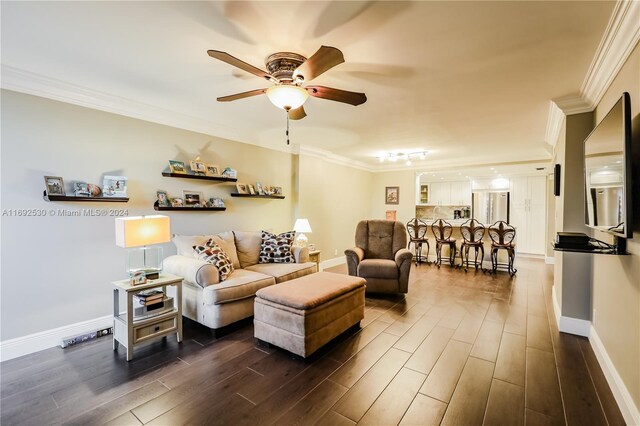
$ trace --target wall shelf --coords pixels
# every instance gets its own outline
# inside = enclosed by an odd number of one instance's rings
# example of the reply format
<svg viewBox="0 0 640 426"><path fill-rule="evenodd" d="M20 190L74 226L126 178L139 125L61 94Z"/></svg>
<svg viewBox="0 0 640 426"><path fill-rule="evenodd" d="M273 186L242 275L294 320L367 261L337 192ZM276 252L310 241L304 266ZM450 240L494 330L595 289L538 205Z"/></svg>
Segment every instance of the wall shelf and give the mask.
<svg viewBox="0 0 640 426"><path fill-rule="evenodd" d="M268 195L250 194L232 193L230 194L232 197L251 198L255 198L274 199L285 199L285 195Z"/></svg>
<svg viewBox="0 0 640 426"><path fill-rule="evenodd" d="M216 211L225 211L227 207L178 207L166 206L168 207L159 206L157 200L154 204L154 210L159 211L184 211L193 212Z"/></svg>
<svg viewBox="0 0 640 426"><path fill-rule="evenodd" d="M181 178L203 180L214 182L237 182L237 178L232 178L221 176L212 176L189 174L182 174L178 173L162 172L162 176L168 177Z"/></svg>
<svg viewBox="0 0 640 426"><path fill-rule="evenodd" d="M55 201L60 202L120 202L125 203L129 201L129 197L94 197L59 195L47 194L47 190L43 190L43 200L51 202Z"/></svg>

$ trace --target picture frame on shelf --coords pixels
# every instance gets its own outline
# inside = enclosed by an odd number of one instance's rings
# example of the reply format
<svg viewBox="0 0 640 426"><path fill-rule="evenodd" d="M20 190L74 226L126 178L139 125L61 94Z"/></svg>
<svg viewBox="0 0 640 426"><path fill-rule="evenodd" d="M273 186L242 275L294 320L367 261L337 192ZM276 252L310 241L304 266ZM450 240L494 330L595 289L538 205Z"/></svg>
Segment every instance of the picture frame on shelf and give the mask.
<svg viewBox="0 0 640 426"><path fill-rule="evenodd" d="M277 187L273 187L273 194L276 195L283 195L283 191L282 187L276 186Z"/></svg>
<svg viewBox="0 0 640 426"><path fill-rule="evenodd" d="M88 188L88 184L86 182L78 181L77 181L73 183L73 185L74 195L78 197L89 197L90 193Z"/></svg>
<svg viewBox="0 0 640 426"><path fill-rule="evenodd" d="M205 163L200 161L195 160L191 160L193 161L190 161L190 167L193 172L198 175L204 175L206 171Z"/></svg>
<svg viewBox="0 0 640 426"><path fill-rule="evenodd" d="M397 186L392 186L388 187L385 187L385 204L399 204L399 187Z"/></svg>
<svg viewBox="0 0 640 426"><path fill-rule="evenodd" d="M264 189L261 183L260 182L256 182L256 190L258 195L265 195Z"/></svg>
<svg viewBox="0 0 640 426"><path fill-rule="evenodd" d="M184 205L188 207L192 207L201 206L203 201L204 201L202 192L196 191L187 190L183 190Z"/></svg>
<svg viewBox="0 0 640 426"><path fill-rule="evenodd" d="M177 197L171 199L171 206L174 207L183 207L183 199L181 198Z"/></svg>
<svg viewBox="0 0 640 426"><path fill-rule="evenodd" d="M169 162L170 172L176 174L185 174L187 173L184 162L180 161L173 160L169 160Z"/></svg>
<svg viewBox="0 0 640 426"><path fill-rule="evenodd" d="M206 176L219 176L221 175L220 168L218 165L206 164L206 168L205 173Z"/></svg>
<svg viewBox="0 0 640 426"><path fill-rule="evenodd" d="M49 195L59 195L63 196L66 195L63 181L63 177L51 176L44 176L45 183L48 196Z"/></svg>
<svg viewBox="0 0 640 426"><path fill-rule="evenodd" d="M256 192L254 187L253 184L249 184L248 183L247 188L250 194L255 195L256 195Z"/></svg>
<svg viewBox="0 0 640 426"><path fill-rule="evenodd" d="M102 190L98 185L92 184L87 184L87 188L90 197L100 197L102 194Z"/></svg>
<svg viewBox="0 0 640 426"><path fill-rule="evenodd" d="M158 190L157 193L158 206L163 207L168 207L171 205L166 191L160 190Z"/></svg>
<svg viewBox="0 0 640 426"><path fill-rule="evenodd" d="M103 197L127 197L127 178L123 176L104 176L103 181Z"/></svg>
<svg viewBox="0 0 640 426"><path fill-rule="evenodd" d="M225 207L224 200L223 202L222 198L217 197L213 197L209 199L208 207L214 207L221 208Z"/></svg>
<svg viewBox="0 0 640 426"><path fill-rule="evenodd" d="M235 179L237 178L237 171L233 169L230 167L225 167L223 171L222 172L222 176Z"/></svg>
<svg viewBox="0 0 640 426"><path fill-rule="evenodd" d="M247 184L241 183L237 183L236 186L237 192L240 194L249 194L248 187L247 189Z"/></svg>

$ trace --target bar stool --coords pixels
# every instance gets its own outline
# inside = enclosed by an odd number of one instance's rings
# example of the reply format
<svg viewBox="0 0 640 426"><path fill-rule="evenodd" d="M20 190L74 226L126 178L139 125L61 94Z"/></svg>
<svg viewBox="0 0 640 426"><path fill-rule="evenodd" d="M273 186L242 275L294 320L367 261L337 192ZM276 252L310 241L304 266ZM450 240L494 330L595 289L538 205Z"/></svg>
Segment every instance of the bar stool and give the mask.
<svg viewBox="0 0 640 426"><path fill-rule="evenodd" d="M417 218L414 218L406 224L410 239L407 248L408 250L413 243L414 245L416 256L416 265L424 261L428 264L428 257L430 249L428 238L426 236L428 228L425 222ZM427 257L422 257L422 246L425 242L427 246Z"/></svg>
<svg viewBox="0 0 640 426"><path fill-rule="evenodd" d="M455 266L456 248L456 239L451 238L453 228L451 224L441 219L438 219L432 223L431 228L435 238L436 244L436 254L437 258L435 262L439 269L442 263L442 253L441 255L442 246L448 245L450 249L449 262L451 266Z"/></svg>
<svg viewBox="0 0 640 426"><path fill-rule="evenodd" d="M463 223L460 228L463 239L460 250L460 257L462 262L461 266L463 266L466 272L468 271L469 261L469 249L473 247L475 254L473 265L477 271L480 265L480 268L483 272L485 271L481 264L484 257L484 252L483 239L485 231L485 227L476 220L474 219L470 219ZM478 261L478 250L480 250L481 255L479 263ZM465 256L466 258L466 267L465 264Z"/></svg>
<svg viewBox="0 0 640 426"><path fill-rule="evenodd" d="M516 232L515 228L504 221L498 221L489 227L488 232L491 239L491 249L492 271L495 273L498 267L507 267L510 276L514 276L517 271L514 267L515 255L515 246L514 241L516 236ZM501 249L506 250L508 255L508 264L498 263L498 251Z"/></svg>

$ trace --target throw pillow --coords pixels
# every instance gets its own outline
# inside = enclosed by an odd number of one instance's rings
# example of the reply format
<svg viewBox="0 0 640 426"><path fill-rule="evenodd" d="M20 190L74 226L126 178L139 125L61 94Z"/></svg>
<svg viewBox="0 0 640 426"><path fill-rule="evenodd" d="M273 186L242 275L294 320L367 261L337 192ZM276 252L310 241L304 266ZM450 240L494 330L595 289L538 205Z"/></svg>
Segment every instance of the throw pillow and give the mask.
<svg viewBox="0 0 640 426"><path fill-rule="evenodd" d="M295 263L295 259L292 252L291 248L295 235L294 230L277 235L263 230L261 236L261 245L259 259L259 263Z"/></svg>
<svg viewBox="0 0 640 426"><path fill-rule="evenodd" d="M213 265L218 269L221 282L225 280L234 270L232 262L226 254L216 243L209 239L204 246L194 246L194 251L197 258Z"/></svg>

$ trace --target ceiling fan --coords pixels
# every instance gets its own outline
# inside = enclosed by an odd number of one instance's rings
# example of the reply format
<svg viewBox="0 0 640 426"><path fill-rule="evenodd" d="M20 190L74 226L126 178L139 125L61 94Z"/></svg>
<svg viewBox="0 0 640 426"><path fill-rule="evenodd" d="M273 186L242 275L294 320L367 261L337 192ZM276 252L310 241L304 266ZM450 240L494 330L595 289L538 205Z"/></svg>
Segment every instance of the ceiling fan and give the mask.
<svg viewBox="0 0 640 426"><path fill-rule="evenodd" d="M271 87L244 92L217 98L217 101L224 102L232 101L258 95L265 94L274 105L287 111L288 118L299 120L306 116L303 105L309 96L345 103L356 106L366 102L366 94L321 86L302 86L303 83L311 80L344 61L344 56L339 49L328 46L322 46L309 58L290 52L279 52L269 55L264 62L268 72L253 66L225 52L214 50L208 50L209 56L219 60L274 83Z"/></svg>

